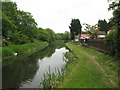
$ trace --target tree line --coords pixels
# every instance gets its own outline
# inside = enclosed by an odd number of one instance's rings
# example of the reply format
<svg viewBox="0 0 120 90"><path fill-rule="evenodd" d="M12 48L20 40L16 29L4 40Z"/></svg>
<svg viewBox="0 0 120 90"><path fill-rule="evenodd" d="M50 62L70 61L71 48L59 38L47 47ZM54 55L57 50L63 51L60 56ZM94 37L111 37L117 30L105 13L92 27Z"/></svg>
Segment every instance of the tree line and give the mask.
<svg viewBox="0 0 120 90"><path fill-rule="evenodd" d="M97 39L98 33L100 31L104 31L106 34L105 41L106 47L110 55L112 55L118 58L120 58L120 1L118 0L107 0L112 3L110 5L109 3L109 8L107 9L112 10L113 10L113 17L110 18L108 23L105 19L103 20L98 20L98 23L94 25L90 25L86 23L82 24L85 25L85 32L84 32L81 30L82 26L80 23L80 20L78 19L72 19L69 27L70 28L71 40L74 40L75 39L75 35L79 35L79 37L81 33L90 34L90 38L93 39ZM109 30L109 35L108 33Z"/></svg>
<svg viewBox="0 0 120 90"><path fill-rule="evenodd" d="M106 40L106 44L109 52L113 55L120 57L120 20L119 21L120 15L120 1L108 0L111 2L112 2L109 6L109 10L113 9L113 17L110 18L108 23L105 19L103 20L98 20L98 23L95 25L84 24L87 32L83 32L82 30L82 26L79 19L72 19L69 27L70 29L70 33L66 31L63 33L56 33L51 29L50 28L44 29L40 27L38 27L36 22L31 14L31 13L20 10L18 10L17 5L15 2L2 2L2 43L3 41L2 45L4 46L8 46L10 44L20 44L31 43L37 40L44 41L51 43L52 41L59 40L69 40L70 37L72 41L73 40L74 40L76 35L80 35L82 33L89 33L91 36L91 38L97 38L97 35L98 31L104 31L107 33L108 30L112 30L108 36L107 34Z"/></svg>
<svg viewBox="0 0 120 90"><path fill-rule="evenodd" d="M31 43L37 40L44 41L48 42L49 43L56 40L68 40L69 38L69 32L65 31L65 33L55 33L52 29L48 28L44 29L40 27L37 26L37 24L34 19L32 15L31 14L31 13L23 11L24 10L18 10L17 5L15 2L2 2L2 41L3 46L8 46L10 44L20 44Z"/></svg>
<svg viewBox="0 0 120 90"><path fill-rule="evenodd" d="M98 32L101 31L105 32L107 34L108 31L112 29L114 24L113 25L113 21L111 18L108 23L105 19L103 20L98 20L98 23L94 25L91 25L86 23L82 24L85 25L85 29L84 30L86 31L82 31L82 26L79 19L72 19L69 27L70 28L71 40L74 40L75 36L75 35L86 34L90 34L90 36L93 40L94 38L97 39Z"/></svg>

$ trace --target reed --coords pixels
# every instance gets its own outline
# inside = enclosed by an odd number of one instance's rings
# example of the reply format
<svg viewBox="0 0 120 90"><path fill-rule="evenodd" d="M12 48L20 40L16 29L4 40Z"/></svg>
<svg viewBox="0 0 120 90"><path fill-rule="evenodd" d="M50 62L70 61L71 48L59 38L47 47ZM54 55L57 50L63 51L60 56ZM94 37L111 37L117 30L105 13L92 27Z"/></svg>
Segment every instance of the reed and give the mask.
<svg viewBox="0 0 120 90"><path fill-rule="evenodd" d="M46 72L43 76L42 82L41 82L44 89L51 89L56 88L59 84L63 82L64 77L65 73L65 68L57 69L56 67L53 73L52 71L54 70L50 69L50 66L48 71L46 71Z"/></svg>
<svg viewBox="0 0 120 90"><path fill-rule="evenodd" d="M66 63L66 67L68 64L75 64L76 63L78 58L75 56L73 52L67 52L64 54L65 58L66 59L64 59L67 64Z"/></svg>

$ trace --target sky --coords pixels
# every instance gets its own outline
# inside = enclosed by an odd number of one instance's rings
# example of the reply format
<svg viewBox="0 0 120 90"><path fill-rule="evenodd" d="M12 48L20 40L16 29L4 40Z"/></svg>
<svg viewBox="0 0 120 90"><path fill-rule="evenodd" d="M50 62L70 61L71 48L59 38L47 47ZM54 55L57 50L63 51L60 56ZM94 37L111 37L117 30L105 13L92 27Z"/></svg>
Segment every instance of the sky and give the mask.
<svg viewBox="0 0 120 90"><path fill-rule="evenodd" d="M33 17L37 23L39 25L37 26L46 29L44 28L49 28L53 30L54 32L59 33L64 33L65 31L69 31L69 27L72 19L79 19L81 24L86 23L92 25L98 24L97 23L100 18L101 20L106 19L108 21L112 16L112 12L108 11L109 3L108 4L107 0L11 0L17 3L18 9L29 12L33 15ZM84 29L84 25L82 29L83 31Z"/></svg>

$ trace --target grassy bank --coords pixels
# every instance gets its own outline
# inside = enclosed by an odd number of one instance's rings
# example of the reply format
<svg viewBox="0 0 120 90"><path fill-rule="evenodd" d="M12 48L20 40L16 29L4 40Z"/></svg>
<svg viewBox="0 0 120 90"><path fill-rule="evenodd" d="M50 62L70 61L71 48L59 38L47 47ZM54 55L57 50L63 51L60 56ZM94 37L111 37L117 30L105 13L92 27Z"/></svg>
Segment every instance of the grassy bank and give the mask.
<svg viewBox="0 0 120 90"><path fill-rule="evenodd" d="M4 58L12 56L14 56L14 53L17 53L17 55L22 55L26 54L29 55L35 52L44 48L48 46L48 43L46 42L34 42L34 43L19 45L10 45L6 47L3 47L2 50L2 57Z"/></svg>
<svg viewBox="0 0 120 90"><path fill-rule="evenodd" d="M68 64L67 67L66 75L62 84L58 86L60 87L58 88L115 88L117 87L118 77L117 79L118 71L118 61L114 61L113 58L110 57L103 54L104 53L99 52L94 49L87 48L82 46L78 46L75 44L70 42L66 44L68 48L72 51L77 58L77 62L76 63Z"/></svg>
<svg viewBox="0 0 120 90"><path fill-rule="evenodd" d="M52 41L50 44L52 47L52 45L55 46L61 46L65 45L64 40L54 40L56 41Z"/></svg>

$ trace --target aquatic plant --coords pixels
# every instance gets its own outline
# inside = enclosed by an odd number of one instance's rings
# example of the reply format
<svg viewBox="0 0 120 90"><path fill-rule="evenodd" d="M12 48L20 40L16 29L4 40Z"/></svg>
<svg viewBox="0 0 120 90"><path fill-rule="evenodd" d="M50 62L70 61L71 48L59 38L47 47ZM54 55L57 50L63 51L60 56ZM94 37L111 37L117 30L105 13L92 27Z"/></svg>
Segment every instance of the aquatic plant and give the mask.
<svg viewBox="0 0 120 90"><path fill-rule="evenodd" d="M64 59L67 64L65 65L69 64L73 64L76 63L78 58L75 56L73 52L67 52L64 54L65 58L66 59Z"/></svg>
<svg viewBox="0 0 120 90"><path fill-rule="evenodd" d="M58 87L56 86L63 82L64 77L65 73L65 68L57 69L56 67L55 70L50 69L50 66L48 71L46 71L46 72L43 76L42 82L41 83L44 89L50 89ZM51 70L52 70L52 71L51 72ZM55 72L52 72L53 71Z"/></svg>

